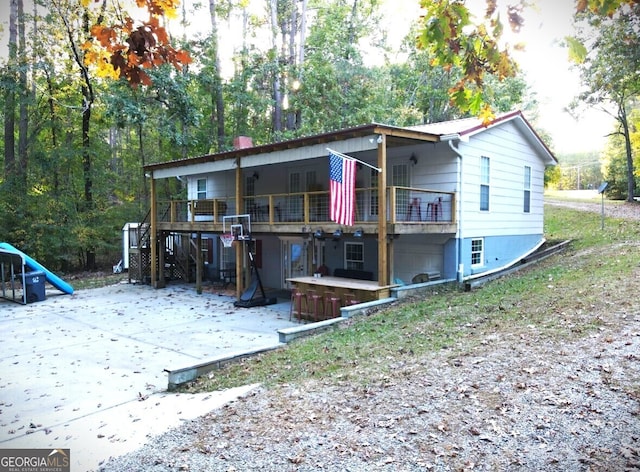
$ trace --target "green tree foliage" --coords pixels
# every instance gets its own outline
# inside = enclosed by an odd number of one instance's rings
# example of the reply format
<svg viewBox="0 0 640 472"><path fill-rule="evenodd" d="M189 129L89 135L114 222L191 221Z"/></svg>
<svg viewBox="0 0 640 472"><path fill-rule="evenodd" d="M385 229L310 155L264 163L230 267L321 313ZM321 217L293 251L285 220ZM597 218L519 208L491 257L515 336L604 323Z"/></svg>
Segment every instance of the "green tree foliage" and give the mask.
<svg viewBox="0 0 640 472"><path fill-rule="evenodd" d="M497 0L485 0L485 9L479 20L475 21L469 4L478 7L480 2L467 2L463 0L419 0L426 13L421 17L421 31L418 39L420 48L429 50L434 56L432 64L448 70L457 66L461 71L460 79L449 89L449 95L452 105L464 113L473 113L488 122L492 117L494 110L494 102L482 92L487 87L486 77L490 75L502 80L508 77L514 77L518 71L517 65L511 57L510 47L499 45L505 28L502 18L506 18L512 31L518 32L526 21L526 7L536 4L523 0L507 4L505 10L500 10ZM637 8L637 0L577 0L576 5L576 14L589 14L593 17L601 19L613 17L628 8ZM583 41L576 38L568 38L571 56L578 59L583 58L587 52Z"/></svg>
<svg viewBox="0 0 640 472"><path fill-rule="evenodd" d="M607 193L607 197L615 199L626 199L628 194L628 170L625 138L618 133L610 138L604 153L602 161L602 166L603 178L608 182ZM630 141L634 158L634 172L633 177L636 188L640 183L640 109L635 109L630 116Z"/></svg>
<svg viewBox="0 0 640 472"><path fill-rule="evenodd" d="M583 83L589 88L581 97L589 106L612 105L615 110L613 114L619 127L617 133L623 138L627 171L627 188L625 193L628 201L633 201L635 193L634 163L629 114L637 105L637 100L640 93L640 78L637 73L640 68L640 4L622 7L610 17L603 17L590 13L583 14L583 18L587 23L586 32L582 32L582 42L588 46L587 53L579 66ZM597 32L593 38L593 31Z"/></svg>
<svg viewBox="0 0 640 472"><path fill-rule="evenodd" d="M350 0L264 1L264 11L249 10L247 1L214 1L219 26L228 20L242 25L239 43L224 74L219 74L212 31L202 37L171 41L194 61L180 70L168 63L144 70L148 79L132 88L129 78L99 74L95 56L87 65L81 55L94 49L83 47L88 37L83 25L112 25L125 16L112 1L91 3L86 19L79 0L56 0L37 10L20 13L27 28L23 50L16 47L14 65L24 63L31 67L25 104L29 107L26 180L21 189L26 197L17 199L4 174L0 179L0 239L16 245L54 270L75 270L88 264L88 250L96 255L98 264L109 267L120 259L121 228L126 221L140 221L148 210L148 182L141 168L147 164L231 149L233 136L248 135L258 144L377 121L402 126L449 119L465 115L450 104L447 89L459 82L463 69L433 67L433 52L415 47L416 30L407 29L406 62L368 61L370 57L389 58L389 47L380 31L384 22L379 11L379 0ZM486 75L483 96L505 110L523 101L524 83L518 78L501 81ZM183 197L185 190L178 179L169 179L157 188L161 198ZM0 97L5 123L12 117L18 122L20 100L4 94ZM7 55L1 69L3 81L19 92L18 67L11 68ZM1 140L16 153L20 131L16 125ZM218 47L231 49L229 37L218 31ZM275 30L277 42L266 44L264 38L270 38ZM306 4L308 24L302 21ZM277 123L274 116L279 105L281 110ZM224 103L221 121L219 103ZM205 5L197 13L206 14Z"/></svg>

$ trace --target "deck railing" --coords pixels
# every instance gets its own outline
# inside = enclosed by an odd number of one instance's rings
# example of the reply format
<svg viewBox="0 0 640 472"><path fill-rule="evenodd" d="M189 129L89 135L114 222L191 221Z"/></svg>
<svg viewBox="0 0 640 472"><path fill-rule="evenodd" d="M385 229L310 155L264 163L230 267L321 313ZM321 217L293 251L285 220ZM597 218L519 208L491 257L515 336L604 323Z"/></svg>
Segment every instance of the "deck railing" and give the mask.
<svg viewBox="0 0 640 472"><path fill-rule="evenodd" d="M283 194L274 194L244 197L243 208L237 209L235 198L225 198L190 200L176 200L161 202L157 205L158 221L171 223L190 222L213 222L222 223L223 216L238 214L249 214L252 223L279 224L299 224L330 223L329 215L330 196L328 190ZM387 192L387 221L392 224L403 223L420 224L455 223L455 193L398 186L391 186ZM377 188L357 188L356 193L355 224L374 223L378 221L379 201Z"/></svg>

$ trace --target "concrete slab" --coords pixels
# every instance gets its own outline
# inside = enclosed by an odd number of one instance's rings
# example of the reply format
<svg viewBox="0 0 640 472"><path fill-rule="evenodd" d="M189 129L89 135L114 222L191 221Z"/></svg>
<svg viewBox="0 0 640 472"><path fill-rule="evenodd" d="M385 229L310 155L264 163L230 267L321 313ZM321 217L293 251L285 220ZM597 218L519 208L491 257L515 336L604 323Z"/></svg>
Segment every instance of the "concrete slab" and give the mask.
<svg viewBox="0 0 640 472"><path fill-rule="evenodd" d="M96 470L102 461L140 447L153 435L159 434L185 420L200 416L248 391L250 387L204 395L168 394L166 368L177 365L197 364L212 357L279 345L278 330L299 325L289 320L289 301L264 307L237 308L232 305L236 298L209 293L197 294L192 286L178 285L156 290L148 286L123 283L105 288L77 291L71 296L50 290L45 301L22 306L0 298L0 448L71 448L72 471Z"/></svg>

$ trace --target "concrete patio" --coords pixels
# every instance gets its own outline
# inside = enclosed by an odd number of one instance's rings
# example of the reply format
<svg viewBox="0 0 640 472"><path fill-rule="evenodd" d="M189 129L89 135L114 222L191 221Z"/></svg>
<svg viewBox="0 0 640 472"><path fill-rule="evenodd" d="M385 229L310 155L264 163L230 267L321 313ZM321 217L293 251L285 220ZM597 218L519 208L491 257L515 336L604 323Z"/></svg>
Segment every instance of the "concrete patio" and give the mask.
<svg viewBox="0 0 640 472"><path fill-rule="evenodd" d="M158 291L148 286L123 283L103 288L77 291L72 295L64 295L48 286L46 301L21 306L0 298L0 448L71 448L72 471L96 470L104 460L138 448L152 437L187 420L201 415L249 391L253 386L207 394L187 395L167 392L167 368L197 364L212 358L280 346L277 330L300 325L289 319L289 301L283 298L278 304L263 307L237 308L233 305L235 298L215 293L196 294L193 285L174 285Z"/></svg>

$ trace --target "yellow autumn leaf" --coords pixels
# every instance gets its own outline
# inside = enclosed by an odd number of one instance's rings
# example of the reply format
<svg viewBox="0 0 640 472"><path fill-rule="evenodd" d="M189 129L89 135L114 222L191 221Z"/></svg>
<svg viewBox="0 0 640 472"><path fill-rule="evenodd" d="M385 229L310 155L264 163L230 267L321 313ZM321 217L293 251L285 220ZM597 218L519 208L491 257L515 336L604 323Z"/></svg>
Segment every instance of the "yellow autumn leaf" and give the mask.
<svg viewBox="0 0 640 472"><path fill-rule="evenodd" d="M174 2L170 0L166 1L159 1L159 2L163 7L166 19L177 19L178 17L178 5L172 5L175 3L180 3L178 2Z"/></svg>
<svg viewBox="0 0 640 472"><path fill-rule="evenodd" d="M492 109L489 105L485 105L481 111L478 117L482 120L482 125L486 127L487 126L495 119L495 116Z"/></svg>
<svg viewBox="0 0 640 472"><path fill-rule="evenodd" d="M120 74L114 69L113 65L105 60L101 60L97 64L96 75L103 78L118 79Z"/></svg>
<svg viewBox="0 0 640 472"><path fill-rule="evenodd" d="M90 66L95 64L99 59L99 54L93 49L89 49L85 50L84 58L84 62L85 66Z"/></svg>

